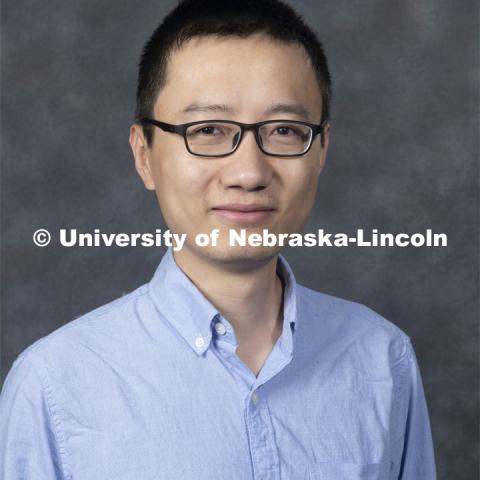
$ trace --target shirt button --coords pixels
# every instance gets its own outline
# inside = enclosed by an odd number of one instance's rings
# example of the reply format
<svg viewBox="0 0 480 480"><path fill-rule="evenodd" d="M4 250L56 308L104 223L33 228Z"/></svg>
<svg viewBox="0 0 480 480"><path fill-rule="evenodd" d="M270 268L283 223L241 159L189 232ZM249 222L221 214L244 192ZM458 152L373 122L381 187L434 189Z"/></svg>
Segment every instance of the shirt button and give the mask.
<svg viewBox="0 0 480 480"><path fill-rule="evenodd" d="M257 404L258 400L258 397L256 393L254 392L251 396L251 401L255 404Z"/></svg>
<svg viewBox="0 0 480 480"><path fill-rule="evenodd" d="M198 349L199 348L203 347L205 342L202 336L200 336L195 339L195 345Z"/></svg>
<svg viewBox="0 0 480 480"><path fill-rule="evenodd" d="M215 329L218 334L223 335L226 333L226 328L221 322L217 322L215 325Z"/></svg>

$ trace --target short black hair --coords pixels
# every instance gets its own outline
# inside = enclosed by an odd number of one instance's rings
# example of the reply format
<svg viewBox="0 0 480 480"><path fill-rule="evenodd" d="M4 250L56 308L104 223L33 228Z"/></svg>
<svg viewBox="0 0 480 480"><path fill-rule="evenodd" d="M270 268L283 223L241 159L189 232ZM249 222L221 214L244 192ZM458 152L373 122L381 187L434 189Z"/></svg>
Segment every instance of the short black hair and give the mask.
<svg viewBox="0 0 480 480"><path fill-rule="evenodd" d="M257 33L264 33L276 40L291 44L296 43L303 46L310 60L315 72L322 96L322 122L330 119L331 79L323 47L317 36L305 23L302 17L293 10L290 6L279 0L181 0L156 29L144 46L139 64L136 98L136 121L140 122L140 118L152 116L156 99L166 80L168 61L172 53L194 37L209 36L229 37L234 36L244 38ZM144 125L143 130L149 147L153 139L153 129L148 125Z"/></svg>

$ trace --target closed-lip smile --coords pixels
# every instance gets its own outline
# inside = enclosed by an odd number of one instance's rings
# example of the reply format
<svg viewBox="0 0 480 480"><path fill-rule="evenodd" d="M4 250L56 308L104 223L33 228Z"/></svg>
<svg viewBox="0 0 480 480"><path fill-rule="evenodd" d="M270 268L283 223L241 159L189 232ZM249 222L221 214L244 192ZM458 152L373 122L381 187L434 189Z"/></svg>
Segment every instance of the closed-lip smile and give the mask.
<svg viewBox="0 0 480 480"><path fill-rule="evenodd" d="M233 203L231 204L227 204L218 206L212 208L215 210L225 210L245 212L257 211L274 210L273 208L266 205L256 204L241 204Z"/></svg>
<svg viewBox="0 0 480 480"><path fill-rule="evenodd" d="M229 204L224 204L212 208L212 211L217 215L231 222L238 223L248 224L261 222L267 219L275 210L273 207L261 204L246 204L233 203Z"/></svg>

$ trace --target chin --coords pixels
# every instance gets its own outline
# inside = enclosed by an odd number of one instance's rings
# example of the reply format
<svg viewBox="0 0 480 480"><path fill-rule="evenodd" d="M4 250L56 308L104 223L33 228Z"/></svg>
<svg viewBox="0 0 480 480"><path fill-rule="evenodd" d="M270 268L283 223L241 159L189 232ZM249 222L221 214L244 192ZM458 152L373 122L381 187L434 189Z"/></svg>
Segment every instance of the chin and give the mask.
<svg viewBox="0 0 480 480"><path fill-rule="evenodd" d="M264 264L276 256L280 251L282 247L268 247L260 246L256 247L248 246L225 246L219 245L215 247L210 247L200 248L202 255L216 262L220 262L233 267L250 267L258 263Z"/></svg>

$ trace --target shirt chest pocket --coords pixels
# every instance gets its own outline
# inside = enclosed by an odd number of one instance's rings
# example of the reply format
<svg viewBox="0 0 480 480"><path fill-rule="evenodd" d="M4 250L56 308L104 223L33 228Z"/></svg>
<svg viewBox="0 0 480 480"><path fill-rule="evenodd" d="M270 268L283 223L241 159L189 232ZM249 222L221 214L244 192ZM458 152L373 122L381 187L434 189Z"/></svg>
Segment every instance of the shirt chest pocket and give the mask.
<svg viewBox="0 0 480 480"><path fill-rule="evenodd" d="M306 478L309 480L385 480L388 476L386 465L382 463L356 464L344 463L327 462L323 463L309 464L308 474Z"/></svg>

